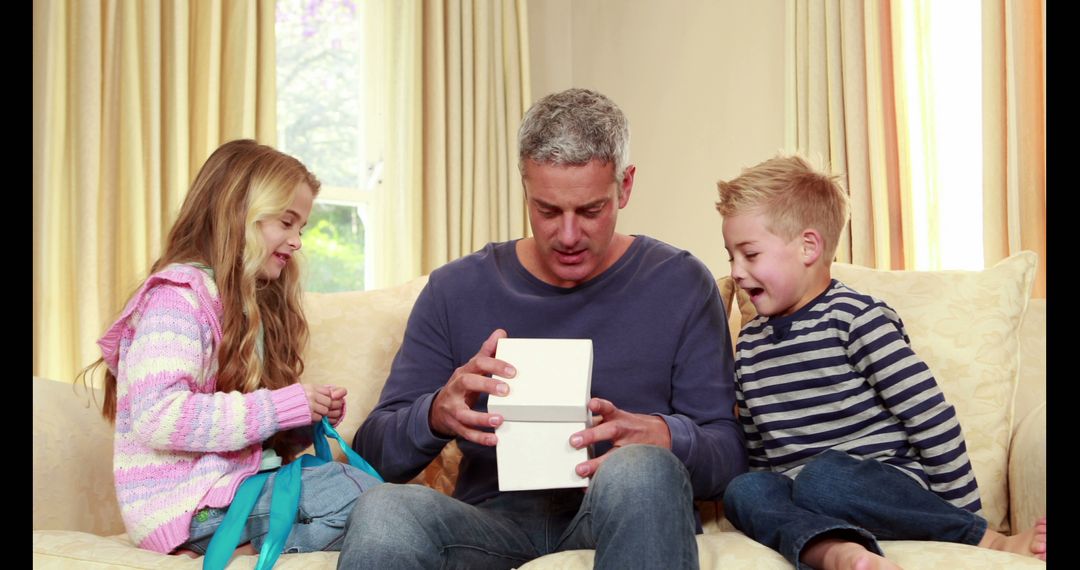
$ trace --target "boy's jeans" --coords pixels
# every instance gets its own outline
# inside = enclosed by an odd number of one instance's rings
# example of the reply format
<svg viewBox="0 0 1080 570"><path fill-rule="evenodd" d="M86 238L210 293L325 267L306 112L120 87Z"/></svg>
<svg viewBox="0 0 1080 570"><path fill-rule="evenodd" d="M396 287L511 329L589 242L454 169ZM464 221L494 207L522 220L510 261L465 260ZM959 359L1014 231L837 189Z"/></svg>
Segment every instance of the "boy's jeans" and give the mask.
<svg viewBox="0 0 1080 570"><path fill-rule="evenodd" d="M632 445L613 450L590 483L587 493L582 489L506 492L475 507L419 485L380 485L361 496L351 515L337 568L515 568L544 554L565 550L596 548L595 568L698 568L698 557L690 480L684 465L668 450L650 445Z"/></svg>
<svg viewBox="0 0 1080 570"><path fill-rule="evenodd" d="M808 462L794 480L782 474L762 471L745 473L733 479L726 489L723 501L726 516L734 526L752 538L778 551L800 570L807 568L799 559L806 544L824 534L860 543L872 552L883 555L877 540L928 540L977 545L988 527L985 519L945 501L895 468L872 459L859 460L837 450L827 450Z"/></svg>
<svg viewBox="0 0 1080 570"><path fill-rule="evenodd" d="M302 468L301 496L296 520L284 546L283 553L326 551L340 550L347 518L360 494L381 484L362 470L340 462L330 462L319 466ZM273 486L277 473L270 474L243 530L239 544L250 541L256 552L260 550L269 528L269 514ZM201 509L191 521L189 541L180 547L204 554L214 533L222 522L228 507Z"/></svg>

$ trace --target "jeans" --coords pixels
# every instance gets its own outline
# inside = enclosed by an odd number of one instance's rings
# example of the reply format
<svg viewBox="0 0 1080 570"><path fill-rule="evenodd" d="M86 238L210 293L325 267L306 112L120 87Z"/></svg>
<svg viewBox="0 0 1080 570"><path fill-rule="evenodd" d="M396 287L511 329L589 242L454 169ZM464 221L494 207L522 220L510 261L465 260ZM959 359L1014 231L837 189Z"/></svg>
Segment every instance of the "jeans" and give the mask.
<svg viewBox="0 0 1080 570"><path fill-rule="evenodd" d="M382 485L361 496L350 516L337 568L467 568L513 568L546 554L563 550L596 549L595 568L698 568L698 560L691 486L686 468L669 450L647 444L615 448L594 476L587 491L578 489L506 492L473 506L419 485Z"/></svg>
<svg viewBox="0 0 1080 570"><path fill-rule="evenodd" d="M872 459L860 460L836 450L827 450L808 462L794 480L782 474L762 471L745 473L734 478L726 489L723 499L725 515L734 526L755 540L778 551L798 569L808 568L800 560L804 547L813 540L826 535L859 543L872 552L883 555L877 540L925 540L977 544L986 532L987 522L977 515L951 504L925 488L897 468Z"/></svg>
<svg viewBox="0 0 1080 570"><path fill-rule="evenodd" d="M373 477L350 465L338 462L329 462L323 465L302 468L301 496L296 519L284 546L283 553L326 551L340 550L347 517L361 493L380 484ZM250 542L256 552L260 550L269 527L269 512L273 486L277 472L268 477L242 532L239 544ZM188 541L182 547L204 555L214 533L223 521L227 508L203 508L193 517Z"/></svg>

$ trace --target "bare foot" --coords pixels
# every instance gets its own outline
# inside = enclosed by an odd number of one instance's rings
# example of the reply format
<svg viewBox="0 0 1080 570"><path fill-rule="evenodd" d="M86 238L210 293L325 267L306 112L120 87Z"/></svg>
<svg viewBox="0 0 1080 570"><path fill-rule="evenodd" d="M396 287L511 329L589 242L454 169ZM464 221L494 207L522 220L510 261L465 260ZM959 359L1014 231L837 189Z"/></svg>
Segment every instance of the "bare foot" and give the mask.
<svg viewBox="0 0 1080 570"><path fill-rule="evenodd" d="M868 550L859 543L830 538L824 538L813 542L805 548L801 557L802 562L812 567L822 570L901 570L901 567L881 556Z"/></svg>
<svg viewBox="0 0 1080 570"><path fill-rule="evenodd" d="M177 549L171 554L178 555L182 555L187 556L191 558L197 558L201 555L194 551L186 549Z"/></svg>
<svg viewBox="0 0 1080 570"><path fill-rule="evenodd" d="M1036 521L1034 526L1023 532L1008 537L989 528L978 546L995 550L1004 551L1037 558L1046 561L1046 517L1042 517Z"/></svg>

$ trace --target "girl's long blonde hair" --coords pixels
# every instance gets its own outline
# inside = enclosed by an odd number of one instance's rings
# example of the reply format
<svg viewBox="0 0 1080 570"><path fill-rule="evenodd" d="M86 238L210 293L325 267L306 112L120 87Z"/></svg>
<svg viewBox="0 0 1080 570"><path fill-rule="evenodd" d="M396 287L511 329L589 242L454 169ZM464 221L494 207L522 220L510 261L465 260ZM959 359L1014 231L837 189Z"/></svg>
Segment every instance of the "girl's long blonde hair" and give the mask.
<svg viewBox="0 0 1080 570"><path fill-rule="evenodd" d="M163 254L152 266L151 275L172 263L200 263L212 268L223 308L221 344L218 349L217 390L249 392L261 388L277 389L297 382L304 368L301 352L308 339L308 329L301 305L300 270L296 263L286 264L277 280L260 280L257 273L271 253L262 242L259 224L281 215L289 207L299 186L304 183L317 195L321 183L298 159L252 140L244 139L224 143L210 156L200 170L170 231ZM102 415L115 422L116 406L116 376L106 367ZM255 353L261 327L265 348L262 359ZM100 359L79 375L84 377L104 361Z"/></svg>

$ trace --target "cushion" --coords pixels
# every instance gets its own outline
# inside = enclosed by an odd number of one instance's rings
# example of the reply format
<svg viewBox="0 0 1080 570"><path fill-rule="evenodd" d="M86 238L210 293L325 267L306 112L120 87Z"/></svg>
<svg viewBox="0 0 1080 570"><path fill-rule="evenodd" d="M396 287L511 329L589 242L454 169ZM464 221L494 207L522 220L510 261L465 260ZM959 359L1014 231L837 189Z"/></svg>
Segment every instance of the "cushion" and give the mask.
<svg viewBox="0 0 1080 570"><path fill-rule="evenodd" d="M406 323L415 301L427 281L426 275L398 286L365 292L305 293L304 300L311 336L305 359L304 383L331 384L348 388L346 399L346 417L336 429L349 443L376 403L402 340ZM453 442L414 480L449 495L456 481L460 452ZM337 458L344 461L343 453L335 446L330 446Z"/></svg>
<svg viewBox="0 0 1080 570"><path fill-rule="evenodd" d="M305 355L305 370L302 381L311 384L327 384L346 387L346 416L336 429L349 442L377 401L395 355L402 341L405 325L414 303L428 278L420 277L397 287L361 292L317 293L307 292L304 296L304 308L311 335ZM333 446L336 455L341 453Z"/></svg>
<svg viewBox="0 0 1080 570"><path fill-rule="evenodd" d="M953 570L957 568L973 568L1046 569L1045 562L1029 557L961 544L924 541L881 541L880 545L890 561L906 568ZM750 539L739 531L708 533L696 536L700 566L704 569L724 569L741 568L789 570L793 567L777 552ZM593 567L595 552L591 550L571 550L548 555L522 565L521 570L587 569Z"/></svg>
<svg viewBox="0 0 1080 570"><path fill-rule="evenodd" d="M983 271L885 271L839 263L833 265L832 276L857 291L882 299L897 311L905 325L914 350L929 366L949 402L956 407L980 490L984 515L993 529L1008 532L1007 465L1013 418L1013 401L1019 373L1020 328L1031 291L1037 256L1031 252L1020 252Z"/></svg>
<svg viewBox="0 0 1080 570"><path fill-rule="evenodd" d="M125 534L105 537L87 533L70 531L34 530L33 535L33 553L32 566L35 570L102 569L149 569L201 570L204 558L193 558L183 555L167 555L135 547ZM337 567L338 552L307 552L281 555L273 570L301 570L322 569L333 570ZM259 557L255 555L233 556L228 566L229 570L249 570L255 568Z"/></svg>

